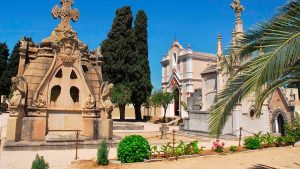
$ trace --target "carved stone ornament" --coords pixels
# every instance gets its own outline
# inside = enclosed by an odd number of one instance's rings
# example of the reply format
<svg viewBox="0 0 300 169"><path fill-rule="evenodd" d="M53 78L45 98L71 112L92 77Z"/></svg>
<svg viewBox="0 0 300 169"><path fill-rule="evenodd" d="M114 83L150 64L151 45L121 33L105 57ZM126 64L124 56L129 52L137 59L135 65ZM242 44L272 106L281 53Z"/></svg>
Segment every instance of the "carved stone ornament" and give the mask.
<svg viewBox="0 0 300 169"><path fill-rule="evenodd" d="M95 106L95 102L91 94L90 93L87 99L86 98L84 104L86 105L84 105L86 109L93 109Z"/></svg>
<svg viewBox="0 0 300 169"><path fill-rule="evenodd" d="M12 87L13 95L11 99L10 98L9 106L25 106L26 97L27 91L27 84L25 79L22 75L21 77L13 77L12 80Z"/></svg>
<svg viewBox="0 0 300 169"><path fill-rule="evenodd" d="M105 114L104 118L109 119L111 118L111 114L113 110L113 103L111 101L110 96L111 98L111 93L114 85L112 84L107 83L109 82L103 82L100 89L101 94L100 99L101 97L100 107L104 110Z"/></svg>
<svg viewBox="0 0 300 169"><path fill-rule="evenodd" d="M61 40L57 47L58 56L58 60L62 61L64 63L73 63L78 59L80 59L82 54L78 48L78 41L77 43L76 39L66 38Z"/></svg>
<svg viewBox="0 0 300 169"><path fill-rule="evenodd" d="M33 105L38 108L45 108L46 106L46 101L43 95L44 94L39 94L38 98L35 100L34 101Z"/></svg>
<svg viewBox="0 0 300 169"><path fill-rule="evenodd" d="M28 114L29 117L45 117L46 115L46 108L45 110L41 110L29 111Z"/></svg>

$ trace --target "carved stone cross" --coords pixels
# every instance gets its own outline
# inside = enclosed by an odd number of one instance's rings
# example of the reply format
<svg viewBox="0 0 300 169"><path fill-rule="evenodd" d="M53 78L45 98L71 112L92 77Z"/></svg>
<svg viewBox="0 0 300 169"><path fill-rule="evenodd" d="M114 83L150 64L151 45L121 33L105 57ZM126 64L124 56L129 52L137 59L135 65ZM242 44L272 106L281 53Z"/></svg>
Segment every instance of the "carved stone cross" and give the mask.
<svg viewBox="0 0 300 169"><path fill-rule="evenodd" d="M73 22L77 21L80 15L78 9L71 10L74 3L74 0L60 0L62 6L61 10L57 4L52 10L52 14L55 19L59 18L61 19L61 23L58 25L58 29L65 30L71 29L70 20L74 21Z"/></svg>
<svg viewBox="0 0 300 169"><path fill-rule="evenodd" d="M236 15L236 19L240 19L241 15L241 12L244 11L244 7L241 5L240 0L233 0L235 1L231 4L231 8L235 10Z"/></svg>

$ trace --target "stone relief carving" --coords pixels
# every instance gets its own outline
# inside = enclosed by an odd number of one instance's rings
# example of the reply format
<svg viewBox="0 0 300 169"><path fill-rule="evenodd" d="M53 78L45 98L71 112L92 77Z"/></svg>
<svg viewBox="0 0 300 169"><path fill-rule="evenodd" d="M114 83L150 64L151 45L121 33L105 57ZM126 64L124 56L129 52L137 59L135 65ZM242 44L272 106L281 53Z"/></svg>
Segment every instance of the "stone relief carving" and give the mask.
<svg viewBox="0 0 300 169"><path fill-rule="evenodd" d="M45 108L46 106L46 101L42 93L41 92L36 100L35 99L33 105L38 108Z"/></svg>
<svg viewBox="0 0 300 169"><path fill-rule="evenodd" d="M111 98L111 93L113 88L113 84L111 84L107 82L103 82L100 89L101 97L100 95L101 100L100 107L104 110L105 114L105 117L103 117L109 119L111 118L111 114L113 110L113 103L111 101L110 96Z"/></svg>
<svg viewBox="0 0 300 169"><path fill-rule="evenodd" d="M87 99L85 99L84 105L86 109L93 109L95 106L95 102L91 94L90 93Z"/></svg>
<svg viewBox="0 0 300 169"><path fill-rule="evenodd" d="M21 77L13 77L12 80L12 87L13 95L11 99L10 98L9 106L25 106L26 97L27 91L27 84L25 79L22 75Z"/></svg>
<svg viewBox="0 0 300 169"><path fill-rule="evenodd" d="M78 49L78 42L76 40L72 39L63 39L59 44L59 50L58 59L65 63L73 63L82 56L79 50Z"/></svg>
<svg viewBox="0 0 300 169"><path fill-rule="evenodd" d="M65 37L62 39L61 39L59 43L53 43L52 46L53 47L55 52L57 55L57 60L62 62L65 63L73 63L77 60L81 58L82 55L80 50L79 47L79 41L71 35L70 36L64 35Z"/></svg>

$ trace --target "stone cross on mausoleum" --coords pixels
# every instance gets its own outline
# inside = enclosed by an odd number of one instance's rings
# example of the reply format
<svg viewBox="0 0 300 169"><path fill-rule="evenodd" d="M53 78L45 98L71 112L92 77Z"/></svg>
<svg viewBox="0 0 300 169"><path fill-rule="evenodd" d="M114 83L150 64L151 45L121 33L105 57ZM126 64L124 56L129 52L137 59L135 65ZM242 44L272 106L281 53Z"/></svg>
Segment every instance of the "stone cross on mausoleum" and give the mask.
<svg viewBox="0 0 300 169"><path fill-rule="evenodd" d="M240 0L233 0L235 1L231 4L231 8L235 10L236 18L237 19L241 19L241 11L242 13L244 11L244 7L241 5Z"/></svg>
<svg viewBox="0 0 300 169"><path fill-rule="evenodd" d="M64 30L71 29L70 20L74 21L73 22L77 21L80 15L80 14L77 8L76 7L73 11L72 9L72 5L73 7L74 1L72 0L60 0L61 4L62 4L62 8L58 8L60 7L57 5L52 9L52 14L55 19L59 18L61 19L61 23L58 25L58 29Z"/></svg>

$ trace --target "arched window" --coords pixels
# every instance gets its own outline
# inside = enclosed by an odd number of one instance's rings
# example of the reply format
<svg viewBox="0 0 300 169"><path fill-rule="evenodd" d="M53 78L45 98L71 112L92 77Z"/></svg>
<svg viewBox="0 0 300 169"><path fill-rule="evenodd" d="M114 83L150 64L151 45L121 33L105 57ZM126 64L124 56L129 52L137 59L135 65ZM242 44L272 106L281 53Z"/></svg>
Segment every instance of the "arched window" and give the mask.
<svg viewBox="0 0 300 169"><path fill-rule="evenodd" d="M173 66L174 68L177 64L177 53L175 51L173 54L173 60L172 58Z"/></svg>
<svg viewBox="0 0 300 169"><path fill-rule="evenodd" d="M70 79L77 79L77 76L75 72L74 71L73 69L70 75Z"/></svg>
<svg viewBox="0 0 300 169"><path fill-rule="evenodd" d="M61 87L58 85L54 86L51 90L51 96L50 101L52 102L56 102L61 92Z"/></svg>
<svg viewBox="0 0 300 169"><path fill-rule="evenodd" d="M252 108L250 112L250 116L253 120L255 117L255 110L253 109Z"/></svg>
<svg viewBox="0 0 300 169"><path fill-rule="evenodd" d="M79 102L79 89L77 87L73 86L70 88L70 95L74 103Z"/></svg>
<svg viewBox="0 0 300 169"><path fill-rule="evenodd" d="M88 72L88 67L86 65L82 65L82 70L83 68L84 73Z"/></svg>
<svg viewBox="0 0 300 169"><path fill-rule="evenodd" d="M55 77L58 78L62 78L63 77L62 73L62 69L61 69L56 73Z"/></svg>

